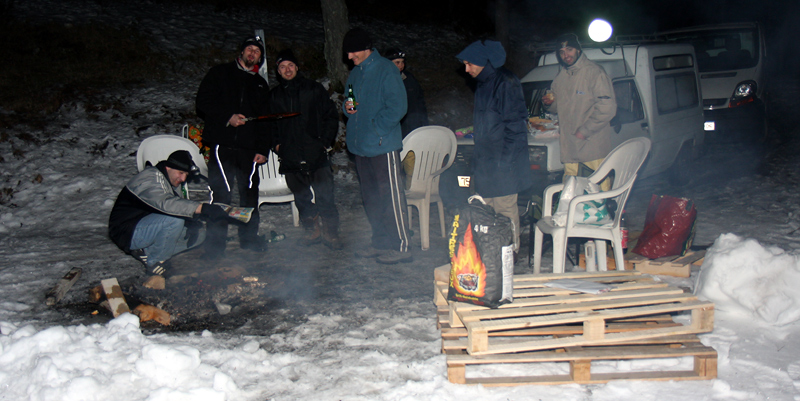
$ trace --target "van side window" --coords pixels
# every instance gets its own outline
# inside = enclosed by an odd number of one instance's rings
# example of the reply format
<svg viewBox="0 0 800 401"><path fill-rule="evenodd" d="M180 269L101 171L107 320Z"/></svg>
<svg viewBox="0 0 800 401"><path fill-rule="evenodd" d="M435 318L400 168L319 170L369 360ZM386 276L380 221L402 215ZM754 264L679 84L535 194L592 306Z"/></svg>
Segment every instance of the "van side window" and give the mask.
<svg viewBox="0 0 800 401"><path fill-rule="evenodd" d="M644 113L642 103L636 85L632 79L626 79L613 82L613 87L615 94L617 106L617 113L610 125L617 125L624 124L640 120L644 118Z"/></svg>
<svg viewBox="0 0 800 401"><path fill-rule="evenodd" d="M693 71L687 72L656 76L655 81L656 96L657 108L660 115L667 114L695 107L699 104L699 99L695 75Z"/></svg>

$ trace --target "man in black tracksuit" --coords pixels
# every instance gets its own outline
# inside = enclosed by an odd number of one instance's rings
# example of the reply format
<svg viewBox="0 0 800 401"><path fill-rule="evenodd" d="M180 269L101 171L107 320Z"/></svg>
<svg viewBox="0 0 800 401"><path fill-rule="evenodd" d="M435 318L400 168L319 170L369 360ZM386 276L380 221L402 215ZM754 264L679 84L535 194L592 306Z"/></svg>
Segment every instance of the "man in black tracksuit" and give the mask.
<svg viewBox="0 0 800 401"><path fill-rule="evenodd" d="M306 232L302 242L307 245L322 242L329 247L337 250L343 248L338 236L339 214L334 202L334 183L332 170L328 157L328 149L333 146L338 131L339 121L338 112L328 93L320 83L298 75L298 63L292 51L288 49L280 52L276 60L279 84L269 92L269 108L271 113L300 112L298 116L278 120L270 125L275 152L280 158L280 173L285 174L287 183L294 195L296 204Z"/></svg>
<svg viewBox="0 0 800 401"><path fill-rule="evenodd" d="M240 54L235 61L213 67L202 80L196 98L197 115L205 120L203 142L209 144L211 151L209 162L209 183L212 193L212 203L230 204L234 182L238 189L241 206L255 208L250 223L239 225L240 248L261 252L266 250L266 240L258 235L258 196L259 176L257 170L258 165L265 163L271 145L265 123L256 121L245 121L249 117L256 117L266 114L267 82L257 73L263 61L264 48L256 38L248 38L241 45ZM225 220L209 224L205 246L207 258L214 259L224 256L228 224Z"/></svg>

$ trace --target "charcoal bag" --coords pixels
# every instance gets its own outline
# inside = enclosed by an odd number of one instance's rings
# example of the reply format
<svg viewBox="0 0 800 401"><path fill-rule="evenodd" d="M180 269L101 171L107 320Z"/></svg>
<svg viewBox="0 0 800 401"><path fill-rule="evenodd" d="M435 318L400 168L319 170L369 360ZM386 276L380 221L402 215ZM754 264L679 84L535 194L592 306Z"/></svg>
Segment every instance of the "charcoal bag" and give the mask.
<svg viewBox="0 0 800 401"><path fill-rule="evenodd" d="M449 283L448 300L469 303L494 308L512 301L513 273L514 268L513 255L513 236L512 223L508 217L497 214L491 206L486 205L480 196L471 196L467 205L460 208L454 218L449 244L451 267Z"/></svg>

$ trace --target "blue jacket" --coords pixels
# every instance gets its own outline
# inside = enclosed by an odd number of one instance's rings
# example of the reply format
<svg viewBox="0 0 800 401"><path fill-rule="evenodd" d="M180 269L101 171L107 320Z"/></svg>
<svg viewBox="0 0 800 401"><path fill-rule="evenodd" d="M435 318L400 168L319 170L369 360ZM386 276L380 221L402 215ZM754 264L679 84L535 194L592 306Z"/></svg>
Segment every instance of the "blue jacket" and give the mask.
<svg viewBox="0 0 800 401"><path fill-rule="evenodd" d="M381 56L374 48L371 54L362 62L353 68L347 80L347 85L352 85L357 104L357 112L353 114L347 114L343 104L342 108L347 118L346 144L349 151L356 155L367 157L373 157L402 149L402 138L400 121L407 112L407 100L405 88L398 68L389 60Z"/></svg>
<svg viewBox="0 0 800 401"><path fill-rule="evenodd" d="M474 108L474 149L472 161L472 170L476 192L484 197L499 197L518 193L531 186L530 167L527 140L528 131L526 121L528 116L519 79L506 69L501 67L496 69L488 62L477 78Z"/></svg>

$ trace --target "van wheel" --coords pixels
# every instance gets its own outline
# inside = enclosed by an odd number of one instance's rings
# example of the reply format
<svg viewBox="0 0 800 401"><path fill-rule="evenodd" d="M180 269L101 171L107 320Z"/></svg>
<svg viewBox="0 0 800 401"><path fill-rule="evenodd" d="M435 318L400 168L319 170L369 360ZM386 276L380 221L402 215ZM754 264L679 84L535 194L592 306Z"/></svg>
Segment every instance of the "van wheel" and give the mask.
<svg viewBox="0 0 800 401"><path fill-rule="evenodd" d="M669 170L668 179L671 185L681 187L687 185L690 181L694 165L693 160L693 146L686 144L684 144L678 154L675 161Z"/></svg>

